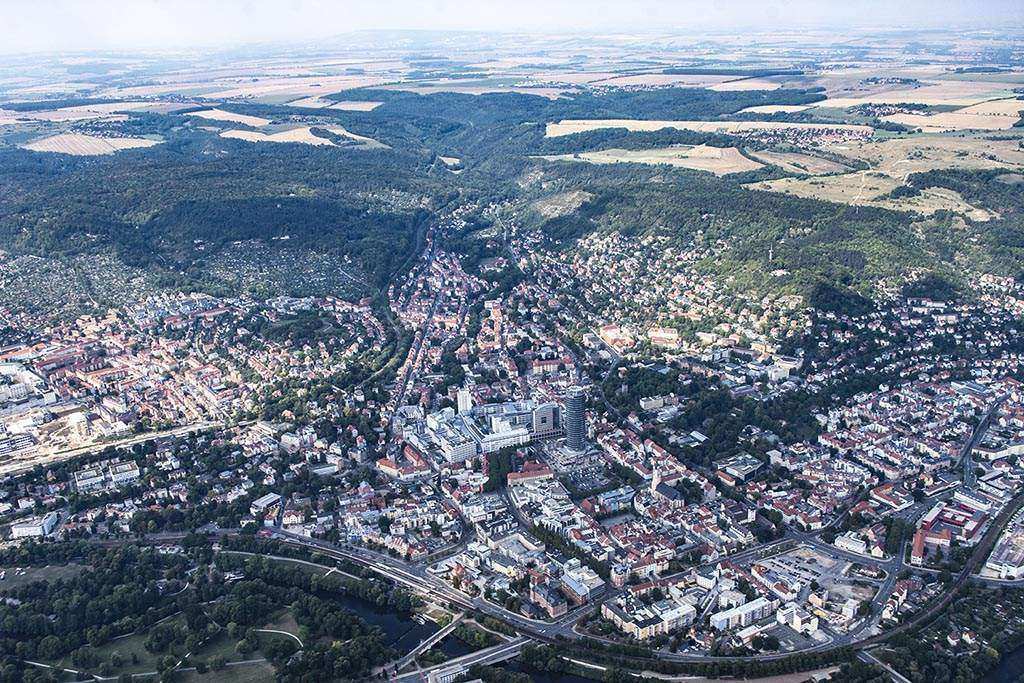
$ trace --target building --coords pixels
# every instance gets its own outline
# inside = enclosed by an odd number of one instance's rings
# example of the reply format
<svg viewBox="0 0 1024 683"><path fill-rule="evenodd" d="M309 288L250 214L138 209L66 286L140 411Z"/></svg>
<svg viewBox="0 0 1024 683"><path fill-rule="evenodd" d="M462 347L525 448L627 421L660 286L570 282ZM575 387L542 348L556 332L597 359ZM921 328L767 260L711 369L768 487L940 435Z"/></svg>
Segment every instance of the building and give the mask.
<svg viewBox="0 0 1024 683"><path fill-rule="evenodd" d="M582 387L574 386L569 389L564 400L565 407L563 419L566 436L566 444L569 449L579 452L584 450L585 444L585 393Z"/></svg>
<svg viewBox="0 0 1024 683"><path fill-rule="evenodd" d="M457 406L459 414L467 414L473 409L473 400L471 392L467 388L458 389L457 396Z"/></svg>
<svg viewBox="0 0 1024 683"><path fill-rule="evenodd" d="M564 593L576 604L582 604L590 601L605 591L605 583L598 574L588 567L581 564L578 559L573 558L564 565L561 580L561 587Z"/></svg>
<svg viewBox="0 0 1024 683"><path fill-rule="evenodd" d="M554 403L545 403L536 407L532 413L532 421L531 430L533 438L538 439L550 438L559 434L560 430L560 413L559 406Z"/></svg>
<svg viewBox="0 0 1024 683"><path fill-rule="evenodd" d="M754 622L769 616L775 611L775 603L762 596L752 601L712 614L710 618L710 624L715 629L721 631L739 627L747 626Z"/></svg>
<svg viewBox="0 0 1024 683"><path fill-rule="evenodd" d="M46 536L53 531L59 519L57 512L50 512L43 516L25 520L11 525L11 538L16 539Z"/></svg>
<svg viewBox="0 0 1024 683"><path fill-rule="evenodd" d="M132 484L139 480L141 474L138 465L132 461L115 461L98 465L74 472L75 489L80 493L88 493L94 491L120 487Z"/></svg>
<svg viewBox="0 0 1024 683"><path fill-rule="evenodd" d="M843 533L836 537L834 544L838 549L857 554L867 554L868 549L866 541L853 531L849 531Z"/></svg>
<svg viewBox="0 0 1024 683"><path fill-rule="evenodd" d="M536 583L531 587L530 596L531 600L545 611L549 617L554 618L564 615L567 611L567 602L560 592L550 585L545 583Z"/></svg>
<svg viewBox="0 0 1024 683"><path fill-rule="evenodd" d="M624 633L640 640L646 639L669 633L679 628L690 625L696 619L696 608L687 602L665 599L647 605L629 595L603 603L601 609L601 614Z"/></svg>
<svg viewBox="0 0 1024 683"><path fill-rule="evenodd" d="M811 614L795 603L790 603L776 611L776 619L779 624L785 625L800 633L810 636L814 634L818 629L819 625L819 621L817 616Z"/></svg>
<svg viewBox="0 0 1024 683"><path fill-rule="evenodd" d="M252 502L250 508L250 513L254 516L258 517L264 515L270 509L278 505L281 500L281 495L274 493L268 493Z"/></svg>
<svg viewBox="0 0 1024 683"><path fill-rule="evenodd" d="M439 452L448 463L461 462L508 447L518 447L529 443L533 440L552 437L558 433L559 414L558 405L551 403L538 404L531 400L487 404L472 406L467 390L460 390L459 395L459 412L449 407L427 415L425 419L412 421L403 428L403 437L420 451L426 453Z"/></svg>

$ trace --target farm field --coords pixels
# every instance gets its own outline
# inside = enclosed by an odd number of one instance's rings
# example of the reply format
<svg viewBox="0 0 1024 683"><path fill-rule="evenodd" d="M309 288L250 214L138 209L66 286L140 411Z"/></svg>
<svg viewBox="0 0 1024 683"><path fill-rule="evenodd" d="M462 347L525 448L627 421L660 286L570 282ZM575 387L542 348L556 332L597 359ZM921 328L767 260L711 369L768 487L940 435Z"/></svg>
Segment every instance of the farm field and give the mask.
<svg viewBox="0 0 1024 683"><path fill-rule="evenodd" d="M9 125L33 121L54 123L121 118L119 114L127 112L145 112L167 114L193 106L189 103L133 102L116 102L112 103L102 103L28 111L20 111L6 110L0 107L0 125Z"/></svg>
<svg viewBox="0 0 1024 683"><path fill-rule="evenodd" d="M1016 139L989 139L981 135L929 135L925 134L846 144L827 145L821 148L836 155L869 164L870 170L815 178L787 178L755 183L749 187L852 205L869 206L909 211L929 215L941 210L948 210L979 221L991 220L992 215L967 203L956 193L947 189L927 188L920 195L896 199L886 196L913 174L948 168L975 170L1001 168L1013 171L1024 169L1024 153ZM766 161L779 154L774 152L752 152L751 156Z"/></svg>
<svg viewBox="0 0 1024 683"><path fill-rule="evenodd" d="M103 97L148 97L174 95L191 96L202 96L212 99L245 99L257 101L267 101L269 97L280 102L345 90L378 85L396 80L392 77L372 75L337 75L333 76L259 77L243 77L208 80L195 79L115 88L96 93Z"/></svg>
<svg viewBox="0 0 1024 683"><path fill-rule="evenodd" d="M853 124L830 124L774 122L724 121L681 121L625 119L569 119L547 124L545 137L554 137L609 128L624 128L631 131L654 131L670 128L700 132L734 134L747 132L779 130L796 130L813 131L840 130L869 135L874 131L870 126Z"/></svg>
<svg viewBox="0 0 1024 683"><path fill-rule="evenodd" d="M29 151L59 153L80 156L102 155L111 154L127 149L151 147L161 143L157 141L138 138L115 138L99 137L73 133L65 133L46 137L21 146Z"/></svg>
<svg viewBox="0 0 1024 683"><path fill-rule="evenodd" d="M317 136L312 131L310 127L300 127L275 133L267 133L239 130L229 130L221 133L219 137L243 140L250 142L299 143L317 146L335 146L329 139Z"/></svg>
<svg viewBox="0 0 1024 683"><path fill-rule="evenodd" d="M744 78L730 80L710 86L708 89L719 92L732 92L756 90L775 90L780 88L782 84L780 82L766 78Z"/></svg>
<svg viewBox="0 0 1024 683"><path fill-rule="evenodd" d="M187 115L213 120L237 123L254 127L262 127L267 125L272 122L268 119L259 117L239 114L215 108L213 109L191 112Z"/></svg>
<svg viewBox="0 0 1024 683"><path fill-rule="evenodd" d="M583 161L598 164L634 163L672 166L710 172L716 175L725 175L755 170L763 165L747 158L735 147L720 148L701 145L694 147L677 147L643 150L612 149L590 152L583 152L573 155L560 155L544 157L549 160Z"/></svg>
<svg viewBox="0 0 1024 683"><path fill-rule="evenodd" d="M885 116L883 120L921 128L925 132L944 132L974 129L983 130L1009 130L1021 119L1024 108L1024 101L1016 98L1007 98L988 101L947 112L925 113L902 113Z"/></svg>
<svg viewBox="0 0 1024 683"><path fill-rule="evenodd" d="M757 105L742 109L738 113L742 114L745 113L767 114L784 113L794 113L806 110L813 105Z"/></svg>
<svg viewBox="0 0 1024 683"><path fill-rule="evenodd" d="M220 134L220 137L244 140L250 142L299 143L317 146L339 146L327 138L316 135L313 131L311 126L303 126L272 133L266 133L254 131L232 130L225 131ZM322 129L360 144L352 146L362 148L383 148L387 146L370 138L354 134L339 126L326 126Z"/></svg>
<svg viewBox="0 0 1024 683"><path fill-rule="evenodd" d="M635 86L664 86L687 87L705 87L714 86L732 80L736 80L736 76L725 76L694 74L674 74L652 73L615 76L607 79L589 81L591 85L624 87Z"/></svg>
<svg viewBox="0 0 1024 683"><path fill-rule="evenodd" d="M316 109L333 109L347 111L371 111L382 104L382 102L372 101L335 101L318 96L312 96L293 101L287 103L287 106Z"/></svg>
<svg viewBox="0 0 1024 683"><path fill-rule="evenodd" d="M380 87L381 90L394 90L426 95L440 93L455 93L477 95L495 93L511 93L530 94L554 99L563 95L563 89L549 86L529 87L518 85L498 83L488 83L482 80L454 80L434 83L430 82L415 82L392 84Z"/></svg>
<svg viewBox="0 0 1024 683"><path fill-rule="evenodd" d="M976 81L936 81L921 81L917 87L903 87L892 89L881 88L861 95L831 97L814 105L818 107L835 107L846 108L866 104L892 104L915 103L930 105L951 105L963 107L974 105L991 100L1002 99L1014 96L1012 89L1018 85L1011 83Z"/></svg>
<svg viewBox="0 0 1024 683"><path fill-rule="evenodd" d="M882 120L918 128L923 132L936 133L964 130L1006 130L1012 128L1019 118L1002 115L993 115L966 113L962 110L953 112L943 112L932 114L895 114L883 117Z"/></svg>

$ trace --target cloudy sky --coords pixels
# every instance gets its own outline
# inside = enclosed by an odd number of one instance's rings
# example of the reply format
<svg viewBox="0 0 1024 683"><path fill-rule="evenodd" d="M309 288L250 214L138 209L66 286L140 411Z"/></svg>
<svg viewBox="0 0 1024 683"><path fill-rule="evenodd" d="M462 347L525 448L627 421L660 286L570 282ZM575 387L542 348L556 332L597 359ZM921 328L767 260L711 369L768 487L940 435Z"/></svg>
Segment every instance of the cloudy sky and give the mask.
<svg viewBox="0 0 1024 683"><path fill-rule="evenodd" d="M774 28L804 25L935 27L1024 26L1024 0L421 0L419 0L0 0L8 6L0 26L0 52L229 46L250 42L313 40L360 29L431 29L539 31L689 28Z"/></svg>

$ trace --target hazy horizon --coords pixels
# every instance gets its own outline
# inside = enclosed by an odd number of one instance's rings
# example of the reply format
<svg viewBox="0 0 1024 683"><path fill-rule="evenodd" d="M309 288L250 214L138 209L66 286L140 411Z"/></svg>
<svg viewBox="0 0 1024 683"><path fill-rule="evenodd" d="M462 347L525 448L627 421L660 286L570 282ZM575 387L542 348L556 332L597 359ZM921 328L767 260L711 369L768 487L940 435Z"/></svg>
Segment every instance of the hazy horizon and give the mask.
<svg viewBox="0 0 1024 683"><path fill-rule="evenodd" d="M634 3L608 0L522 0L510 8L507 3L458 0L399 0L381 3L315 0L225 0L215 3L192 0L45 0L32 4L20 4L0 28L0 51L6 53L159 49L238 46L249 43L314 41L359 30L503 31L533 33L577 31L730 30L773 31L812 26L827 28L969 28L1018 29L1024 26L1024 3L1017 0L906 0L897 4L883 0L852 0L841 3L806 0L743 0L715 5L693 0L638 0Z"/></svg>

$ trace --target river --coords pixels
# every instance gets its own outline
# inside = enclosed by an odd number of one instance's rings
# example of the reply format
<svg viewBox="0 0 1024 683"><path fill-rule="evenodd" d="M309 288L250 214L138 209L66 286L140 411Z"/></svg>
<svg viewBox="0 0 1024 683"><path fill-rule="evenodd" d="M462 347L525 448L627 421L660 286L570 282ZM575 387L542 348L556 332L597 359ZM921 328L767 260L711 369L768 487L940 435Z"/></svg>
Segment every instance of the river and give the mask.
<svg viewBox="0 0 1024 683"><path fill-rule="evenodd" d="M996 668L984 677L980 683L1012 683L1019 680L1024 674L1024 645L1008 654L1000 660Z"/></svg>

